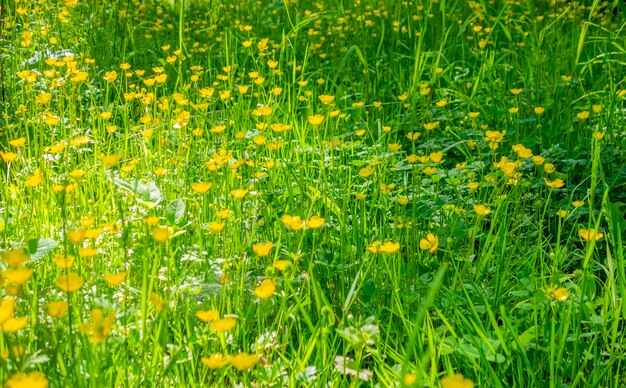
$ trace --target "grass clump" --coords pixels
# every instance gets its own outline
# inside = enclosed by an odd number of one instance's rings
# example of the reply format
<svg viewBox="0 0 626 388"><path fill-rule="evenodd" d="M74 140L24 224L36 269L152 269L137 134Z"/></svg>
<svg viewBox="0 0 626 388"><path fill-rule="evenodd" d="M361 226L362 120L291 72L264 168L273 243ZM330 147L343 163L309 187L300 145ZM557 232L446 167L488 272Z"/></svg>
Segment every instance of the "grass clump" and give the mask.
<svg viewBox="0 0 626 388"><path fill-rule="evenodd" d="M0 242L2 298L0 302L0 378L6 387L85 386L269 386L618 387L626 384L624 360L626 164L624 12L620 1L381 1L143 1L7 0L2 3L0 135Z"/></svg>

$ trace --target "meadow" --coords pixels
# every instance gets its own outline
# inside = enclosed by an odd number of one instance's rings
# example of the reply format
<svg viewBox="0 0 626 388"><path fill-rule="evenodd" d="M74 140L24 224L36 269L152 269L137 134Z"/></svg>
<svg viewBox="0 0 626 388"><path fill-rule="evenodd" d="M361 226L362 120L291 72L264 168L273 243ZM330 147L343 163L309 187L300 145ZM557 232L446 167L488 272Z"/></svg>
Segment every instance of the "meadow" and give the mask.
<svg viewBox="0 0 626 388"><path fill-rule="evenodd" d="M626 387L625 321L626 301L626 3L619 0L237 0L1 0L0 25L0 382L7 388L72 387L551 387Z"/></svg>

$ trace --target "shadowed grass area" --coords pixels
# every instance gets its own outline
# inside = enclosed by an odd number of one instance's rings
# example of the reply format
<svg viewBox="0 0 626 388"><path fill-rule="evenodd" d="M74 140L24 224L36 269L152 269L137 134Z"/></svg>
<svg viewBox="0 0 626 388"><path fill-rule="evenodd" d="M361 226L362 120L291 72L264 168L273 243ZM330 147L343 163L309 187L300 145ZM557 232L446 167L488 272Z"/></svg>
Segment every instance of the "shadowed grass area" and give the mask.
<svg viewBox="0 0 626 388"><path fill-rule="evenodd" d="M625 98L626 22L620 1L340 1L150 1L4 0L0 54L4 99L0 104L0 287L0 380L8 387L266 386L563 387L620 387L626 384L624 361L626 166Z"/></svg>

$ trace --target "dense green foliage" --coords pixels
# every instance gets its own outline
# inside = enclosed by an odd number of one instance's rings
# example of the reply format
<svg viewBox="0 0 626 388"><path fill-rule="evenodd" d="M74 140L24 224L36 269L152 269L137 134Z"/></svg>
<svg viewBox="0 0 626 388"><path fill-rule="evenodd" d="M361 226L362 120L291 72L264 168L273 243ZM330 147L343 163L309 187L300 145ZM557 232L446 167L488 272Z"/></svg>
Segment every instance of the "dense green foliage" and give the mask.
<svg viewBox="0 0 626 388"><path fill-rule="evenodd" d="M7 387L280 386L617 387L626 385L624 326L626 287L625 219L626 207L626 21L623 1L318 0L155 1L2 0L0 135L0 287L0 379Z"/></svg>

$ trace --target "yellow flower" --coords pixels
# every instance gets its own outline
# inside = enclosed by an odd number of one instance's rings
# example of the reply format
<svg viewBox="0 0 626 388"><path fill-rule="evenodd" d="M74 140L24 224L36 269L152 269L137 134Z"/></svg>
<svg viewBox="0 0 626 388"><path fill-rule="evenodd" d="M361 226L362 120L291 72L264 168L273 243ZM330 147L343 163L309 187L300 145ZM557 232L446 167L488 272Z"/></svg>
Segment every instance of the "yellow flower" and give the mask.
<svg viewBox="0 0 626 388"><path fill-rule="evenodd" d="M535 114L540 115L546 110L542 107L535 107L534 110Z"/></svg>
<svg viewBox="0 0 626 388"><path fill-rule="evenodd" d="M431 253L435 253L439 245L437 236L431 233L428 233L426 237L426 238L420 240L419 245L421 250L427 250Z"/></svg>
<svg viewBox="0 0 626 388"><path fill-rule="evenodd" d="M221 100L225 100L229 99L231 94L229 89L224 91L220 91L219 94Z"/></svg>
<svg viewBox="0 0 626 388"><path fill-rule="evenodd" d="M87 173L83 170L79 169L74 169L68 174L71 176L75 178L79 178L84 176Z"/></svg>
<svg viewBox="0 0 626 388"><path fill-rule="evenodd" d="M306 226L309 228L314 229L320 228L324 223L325 219L315 215L309 218L306 222Z"/></svg>
<svg viewBox="0 0 626 388"><path fill-rule="evenodd" d="M269 106L260 106L252 112L258 116L269 116L273 111L273 109Z"/></svg>
<svg viewBox="0 0 626 388"><path fill-rule="evenodd" d="M218 319L214 321L213 322L210 327L214 330L221 332L224 332L229 330L235 327L236 325L236 319L232 317L223 317L225 318Z"/></svg>
<svg viewBox="0 0 626 388"><path fill-rule="evenodd" d="M281 221L290 228L294 230L299 230L303 228L305 223L301 218L300 216L292 216L285 214L281 217Z"/></svg>
<svg viewBox="0 0 626 388"><path fill-rule="evenodd" d="M53 126L59 123L60 119L58 116L51 114L47 113L43 115L43 120L46 125Z"/></svg>
<svg viewBox="0 0 626 388"><path fill-rule="evenodd" d="M564 181L561 179L556 179L552 181L550 181L545 178L544 179L545 183L548 187L557 189L563 187L564 185Z"/></svg>
<svg viewBox="0 0 626 388"><path fill-rule="evenodd" d="M325 118L324 116L320 115L313 115L308 117L308 122L313 126L317 126L321 125Z"/></svg>
<svg viewBox="0 0 626 388"><path fill-rule="evenodd" d="M2 254L2 258L5 263L11 267L20 267L29 260L29 256L27 252L24 248L17 248L15 249L6 250Z"/></svg>
<svg viewBox="0 0 626 388"><path fill-rule="evenodd" d="M100 156L100 159L104 165L108 167L112 167L118 164L121 160L122 156L118 154L114 154L112 155L104 155Z"/></svg>
<svg viewBox="0 0 626 388"><path fill-rule="evenodd" d="M440 123L439 121L434 121L436 122L426 123L423 126L425 130L429 130L429 131L434 129L438 127Z"/></svg>
<svg viewBox="0 0 626 388"><path fill-rule="evenodd" d="M264 279L260 284L260 285L255 288L255 293L259 298L264 299L270 298L275 292L275 286L274 282L270 279Z"/></svg>
<svg viewBox="0 0 626 388"><path fill-rule="evenodd" d="M90 140L91 141L90 137L86 136L79 136L77 137L76 137L70 141L70 145L74 147L78 147L89 144Z"/></svg>
<svg viewBox="0 0 626 388"><path fill-rule="evenodd" d="M4 152L0 151L0 158L2 158L2 160L8 163L13 161L17 158L18 154L11 152Z"/></svg>
<svg viewBox="0 0 626 388"><path fill-rule="evenodd" d="M54 301L48 303L47 306L48 315L53 318L57 318L65 316L68 310L68 302L66 301Z"/></svg>
<svg viewBox="0 0 626 388"><path fill-rule="evenodd" d="M103 276L103 280L111 286L114 287L118 286L123 282L124 282L127 276L127 272L126 271L115 274L111 273Z"/></svg>
<svg viewBox="0 0 626 388"><path fill-rule="evenodd" d="M576 114L576 115L579 120L585 120L589 118L590 112L588 111L582 111Z"/></svg>
<svg viewBox="0 0 626 388"><path fill-rule="evenodd" d="M79 247L78 249L78 253L80 257L86 258L95 256L97 253L97 249L96 249L92 247Z"/></svg>
<svg viewBox="0 0 626 388"><path fill-rule="evenodd" d="M437 172L437 168L430 166L425 168L421 171L425 174L429 176L433 175Z"/></svg>
<svg viewBox="0 0 626 388"><path fill-rule="evenodd" d="M379 249L382 244L380 241L375 241L370 244L367 249L371 252L374 253L379 253L380 251Z"/></svg>
<svg viewBox="0 0 626 388"><path fill-rule="evenodd" d="M12 140L9 141L9 144L14 147L18 148L23 147L26 143L26 139L25 137L22 137Z"/></svg>
<svg viewBox="0 0 626 388"><path fill-rule="evenodd" d="M40 170L36 170L26 181L26 185L30 187L35 187L39 185L43 180L43 176Z"/></svg>
<svg viewBox="0 0 626 388"><path fill-rule="evenodd" d="M487 130L485 133L485 137L483 137L483 141L490 143L499 143L503 140L506 135L507 131L506 130L500 131L493 131Z"/></svg>
<svg viewBox="0 0 626 388"><path fill-rule="evenodd" d="M264 242L266 243L256 244L252 246L254 252L259 256L263 257L269 255L269 254L273 247L273 243L271 242Z"/></svg>
<svg viewBox="0 0 626 388"><path fill-rule="evenodd" d="M76 83L82 82L88 79L88 73L84 71L75 71L73 76L70 79L71 82Z"/></svg>
<svg viewBox="0 0 626 388"><path fill-rule="evenodd" d="M214 133L221 133L225 132L225 131L227 127L226 125L217 125L213 127L209 130L209 132Z"/></svg>
<svg viewBox="0 0 626 388"><path fill-rule="evenodd" d="M413 141L418 140L421 135L421 133L419 132L410 132L406 134L406 136L409 140Z"/></svg>
<svg viewBox="0 0 626 388"><path fill-rule="evenodd" d="M400 150L402 146L401 144L397 143L391 143L393 144L388 144L388 149L393 152L396 152Z"/></svg>
<svg viewBox="0 0 626 388"><path fill-rule="evenodd" d="M532 159L533 163L538 166L543 164L545 162L545 158L541 157L543 156L536 155L532 157Z"/></svg>
<svg viewBox="0 0 626 388"><path fill-rule="evenodd" d="M360 169L359 174L360 176L364 178L368 178L374 171L374 170L373 166L369 165L365 167Z"/></svg>
<svg viewBox="0 0 626 388"><path fill-rule="evenodd" d="M62 269L66 269L71 267L74 261L74 256L70 255L55 254L53 258L54 263L60 268Z"/></svg>
<svg viewBox="0 0 626 388"><path fill-rule="evenodd" d="M257 355L254 354L242 353L237 354L237 355L229 357L229 361L234 367L240 371L250 369L255 366L259 359Z"/></svg>
<svg viewBox="0 0 626 388"><path fill-rule="evenodd" d="M31 70L23 70L17 73L18 77L22 79L27 81L29 83L33 83L36 81L37 77L37 73Z"/></svg>
<svg viewBox="0 0 626 388"><path fill-rule="evenodd" d="M214 221L210 223L207 226L210 231L214 233L218 233L219 232L224 228L225 224L226 223L218 221Z"/></svg>
<svg viewBox="0 0 626 388"><path fill-rule="evenodd" d="M551 299L554 299L560 302L563 302L567 300L569 296L569 293L567 289L563 287L561 287L557 289L551 294Z"/></svg>
<svg viewBox="0 0 626 388"><path fill-rule="evenodd" d="M116 71L109 71L108 73L107 71L103 77L104 80L108 82L112 82L116 80L118 75Z"/></svg>
<svg viewBox="0 0 626 388"><path fill-rule="evenodd" d="M531 149L527 148L521 144L517 144L513 146L512 147L512 148L516 153L518 157L524 159L530 158L534 155L533 154Z"/></svg>
<svg viewBox="0 0 626 388"><path fill-rule="evenodd" d="M2 323L2 332L7 333L15 333L23 329L27 325L28 319L27 317L21 317L17 318L15 317L11 317Z"/></svg>
<svg viewBox="0 0 626 388"><path fill-rule="evenodd" d="M335 96L331 95L321 95L318 97L321 102L326 105L331 103L335 100Z"/></svg>
<svg viewBox="0 0 626 388"><path fill-rule="evenodd" d="M411 199L407 197L397 197L396 200L396 202L403 206L407 205L410 201Z"/></svg>
<svg viewBox="0 0 626 388"><path fill-rule="evenodd" d="M480 216L486 216L491 213L491 210L487 207L485 205L479 204L473 206L475 213Z"/></svg>
<svg viewBox="0 0 626 388"><path fill-rule="evenodd" d="M438 152L434 152L429 155L430 160L435 163L440 163L442 160L443 156L443 152L441 151L436 151Z"/></svg>
<svg viewBox="0 0 626 388"><path fill-rule="evenodd" d="M388 254L392 254L398 251L401 247L399 243L395 243L391 241L388 241L384 243L382 243L379 241L374 241L368 248L369 251L373 253L378 253L382 252Z"/></svg>
<svg viewBox="0 0 626 388"><path fill-rule="evenodd" d="M2 277L9 283L19 285L26 283L31 277L34 271L35 270L23 267L19 267L15 268L10 268L6 270L2 273Z"/></svg>
<svg viewBox="0 0 626 388"><path fill-rule="evenodd" d="M15 300L12 298L5 298L1 300L0 305L0 324L4 323L5 322L10 318L13 316L15 309Z"/></svg>
<svg viewBox="0 0 626 388"><path fill-rule="evenodd" d="M164 303L162 299L157 293L154 292L150 293L149 298L150 303L154 306L157 311L162 311L164 307Z"/></svg>
<svg viewBox="0 0 626 388"><path fill-rule="evenodd" d="M154 240L161 243L165 243L170 237L171 233L170 228L166 227L157 227L152 230L151 234Z"/></svg>
<svg viewBox="0 0 626 388"><path fill-rule="evenodd" d="M56 284L58 288L67 293L73 292L81 288L84 283L84 278L76 273L69 273L67 274L59 275L56 280Z"/></svg>
<svg viewBox="0 0 626 388"><path fill-rule="evenodd" d="M235 189L230 192L232 196L236 199L241 199L246 196L246 195L248 192L248 190L244 189Z"/></svg>
<svg viewBox="0 0 626 388"><path fill-rule="evenodd" d="M85 229L80 228L82 229L71 229L67 231L67 236L73 244L78 244L84 241L85 239Z"/></svg>
<svg viewBox="0 0 626 388"><path fill-rule="evenodd" d="M91 342L97 344L102 342L111 332L113 324L115 321L115 311L110 311L105 315L102 308L96 308L91 311L90 317L92 322L85 322L80 325L80 329L84 334L88 335Z"/></svg>
<svg viewBox="0 0 626 388"><path fill-rule="evenodd" d="M224 356L220 353L216 353L212 354L208 357L203 357L201 360L202 363L209 368L214 369L219 369L225 366L229 363L229 359L222 357Z"/></svg>
<svg viewBox="0 0 626 388"><path fill-rule="evenodd" d="M18 372L14 374L4 382L4 388L48 388L48 380L42 373L37 371L33 371L28 373Z"/></svg>
<svg viewBox="0 0 626 388"><path fill-rule="evenodd" d="M219 318L219 312L216 310L201 310L196 313L196 317L203 322L212 322Z"/></svg>
<svg viewBox="0 0 626 388"><path fill-rule="evenodd" d="M95 229L87 230L85 233L86 238L89 239L94 239L96 238L101 234L103 229L102 228L99 228Z"/></svg>
<svg viewBox="0 0 626 388"><path fill-rule="evenodd" d="M261 135L257 135L252 138L254 139L252 139L255 144L261 146L259 145L263 145L266 142L267 138L266 136Z"/></svg>
<svg viewBox="0 0 626 388"><path fill-rule="evenodd" d="M160 222L161 218L162 217L154 216L151 216L143 218L143 222L148 226L153 226Z"/></svg>
<svg viewBox="0 0 626 388"><path fill-rule="evenodd" d="M555 214L561 218L565 218L569 213L569 211L562 209L558 210Z"/></svg>
<svg viewBox="0 0 626 388"><path fill-rule="evenodd" d="M420 157L418 155L412 154L406 157L407 162L411 164L413 164L420 160Z"/></svg>
<svg viewBox="0 0 626 388"><path fill-rule="evenodd" d="M580 229L579 231L579 235L583 240L588 241L597 241L603 238L604 237L604 233L592 228L590 229Z"/></svg>
<svg viewBox="0 0 626 388"><path fill-rule="evenodd" d="M274 267L275 268L284 273L291 264L291 262L287 260L276 260L273 265Z"/></svg>
<svg viewBox="0 0 626 388"><path fill-rule="evenodd" d="M203 182L200 182L196 183L191 183L191 187L196 193L203 194L207 192L211 187L212 185L211 183Z"/></svg>
<svg viewBox="0 0 626 388"><path fill-rule="evenodd" d="M407 386L410 386L414 384L417 380L417 375L414 373L408 373L404 376L403 380L403 384Z"/></svg>
<svg viewBox="0 0 626 388"><path fill-rule="evenodd" d="M401 247L399 243L395 243L391 241L387 241L377 248L379 252L382 252L388 254L392 254L398 251Z"/></svg>
<svg viewBox="0 0 626 388"><path fill-rule="evenodd" d="M457 373L450 376L443 377L441 380L441 384L442 388L473 388L474 384L472 380L465 378L461 373Z"/></svg>

